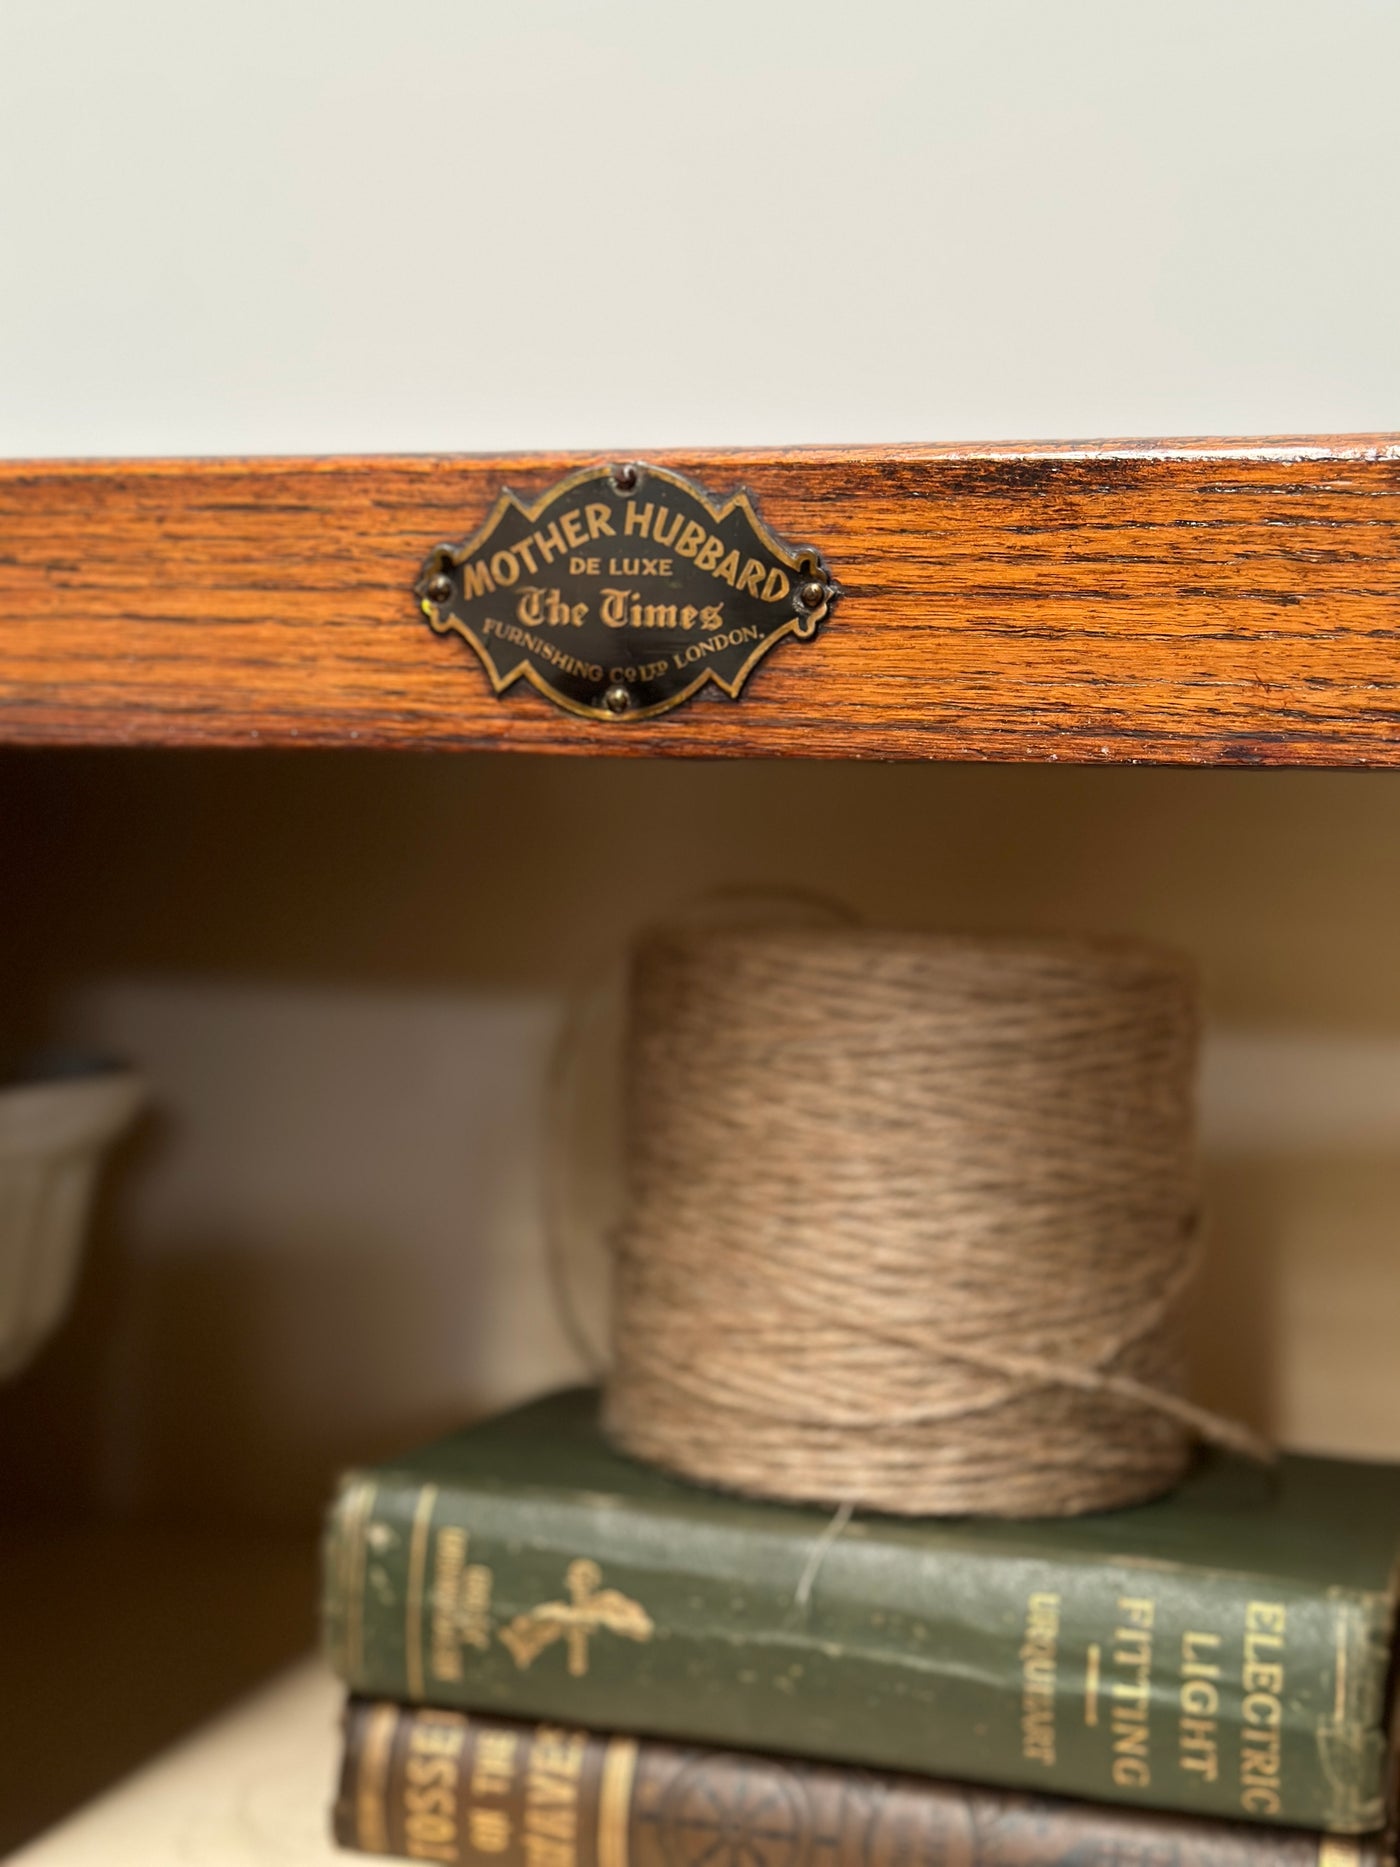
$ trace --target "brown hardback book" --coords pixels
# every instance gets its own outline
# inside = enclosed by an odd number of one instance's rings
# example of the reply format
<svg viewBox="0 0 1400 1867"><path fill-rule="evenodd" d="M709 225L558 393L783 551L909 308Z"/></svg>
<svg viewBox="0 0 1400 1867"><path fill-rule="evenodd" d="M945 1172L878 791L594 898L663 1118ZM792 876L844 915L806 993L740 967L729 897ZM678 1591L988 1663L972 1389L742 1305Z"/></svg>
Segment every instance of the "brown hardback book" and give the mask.
<svg viewBox="0 0 1400 1867"><path fill-rule="evenodd" d="M336 1841L360 1852L482 1867L1266 1867L1386 1867L1395 1857L1386 1836L1344 1837L976 1788L919 1777L598 1734L575 1728L353 1698L347 1706L343 1767L333 1820Z"/></svg>

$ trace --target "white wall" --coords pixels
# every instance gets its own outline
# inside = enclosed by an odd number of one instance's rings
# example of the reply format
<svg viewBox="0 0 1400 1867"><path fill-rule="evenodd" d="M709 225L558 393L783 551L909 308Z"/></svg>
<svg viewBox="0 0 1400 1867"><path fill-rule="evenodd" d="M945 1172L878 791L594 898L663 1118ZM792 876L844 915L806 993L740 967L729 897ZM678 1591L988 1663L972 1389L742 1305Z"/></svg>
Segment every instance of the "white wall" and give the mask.
<svg viewBox="0 0 1400 1867"><path fill-rule="evenodd" d="M14 454L455 449L1399 428L1400 142L1394 118L1400 11L1390 0L955 0L529 0L244 0L219 7L176 0L4 0L0 7L0 452Z"/></svg>

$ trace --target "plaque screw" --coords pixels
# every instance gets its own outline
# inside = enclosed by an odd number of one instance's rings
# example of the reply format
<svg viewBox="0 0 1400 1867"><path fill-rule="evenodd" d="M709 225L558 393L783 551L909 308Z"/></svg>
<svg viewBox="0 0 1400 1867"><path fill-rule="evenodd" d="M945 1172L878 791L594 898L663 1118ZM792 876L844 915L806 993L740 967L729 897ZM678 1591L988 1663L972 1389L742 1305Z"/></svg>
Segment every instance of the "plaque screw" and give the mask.
<svg viewBox="0 0 1400 1867"><path fill-rule="evenodd" d="M613 468L612 477L614 485L619 492L626 493L635 489L638 477L636 467L630 464L620 464Z"/></svg>
<svg viewBox="0 0 1400 1867"><path fill-rule="evenodd" d="M426 586L426 593L432 601L440 603L447 601L452 597L453 587L450 579L444 574L439 573L430 579Z"/></svg>
<svg viewBox="0 0 1400 1867"><path fill-rule="evenodd" d="M612 713L619 714L627 710L630 704L630 694L627 688L621 684L616 684L608 688L604 696L605 704Z"/></svg>
<svg viewBox="0 0 1400 1867"><path fill-rule="evenodd" d="M826 598L826 588L824 584L815 580L803 583L798 592L799 601L808 609L816 609Z"/></svg>

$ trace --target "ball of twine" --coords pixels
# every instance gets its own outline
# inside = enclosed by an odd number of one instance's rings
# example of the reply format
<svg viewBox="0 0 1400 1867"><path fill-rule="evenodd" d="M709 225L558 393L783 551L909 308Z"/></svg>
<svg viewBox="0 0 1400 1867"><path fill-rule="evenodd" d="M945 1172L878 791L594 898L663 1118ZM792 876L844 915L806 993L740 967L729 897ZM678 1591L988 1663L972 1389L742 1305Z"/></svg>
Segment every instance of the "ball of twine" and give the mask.
<svg viewBox="0 0 1400 1867"><path fill-rule="evenodd" d="M1141 944L1092 940L1003 941L824 928L678 928L648 936L634 956L628 1044L628 1209L617 1244L613 1367L604 1393L606 1430L623 1450L696 1481L764 1497L919 1514L1061 1515L1145 1500L1176 1482L1200 1436L1258 1452L1252 1436L1187 1401L1181 1307L1197 1263L1193 1101L1197 1024L1194 973L1180 957Z"/></svg>

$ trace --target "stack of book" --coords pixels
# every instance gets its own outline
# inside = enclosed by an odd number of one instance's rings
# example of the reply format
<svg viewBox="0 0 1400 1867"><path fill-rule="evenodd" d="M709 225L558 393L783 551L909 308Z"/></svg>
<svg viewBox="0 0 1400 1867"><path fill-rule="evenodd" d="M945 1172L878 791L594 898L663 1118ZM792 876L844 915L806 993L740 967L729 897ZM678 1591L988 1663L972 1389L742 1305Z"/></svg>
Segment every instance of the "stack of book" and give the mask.
<svg viewBox="0 0 1400 1867"><path fill-rule="evenodd" d="M989 1863L1229 1867L1282 1863L1375 1867L1391 1858L1388 1717L1400 1528L1400 1467L1292 1455L1267 1468L1209 1454L1171 1496L1137 1508L1072 1519L1017 1521L851 1517L712 1494L627 1460L606 1445L593 1393L572 1390L430 1445L402 1463L348 1474L331 1514L324 1560L327 1651L350 1691L335 1837L359 1852L517 1867L989 1867Z"/></svg>

